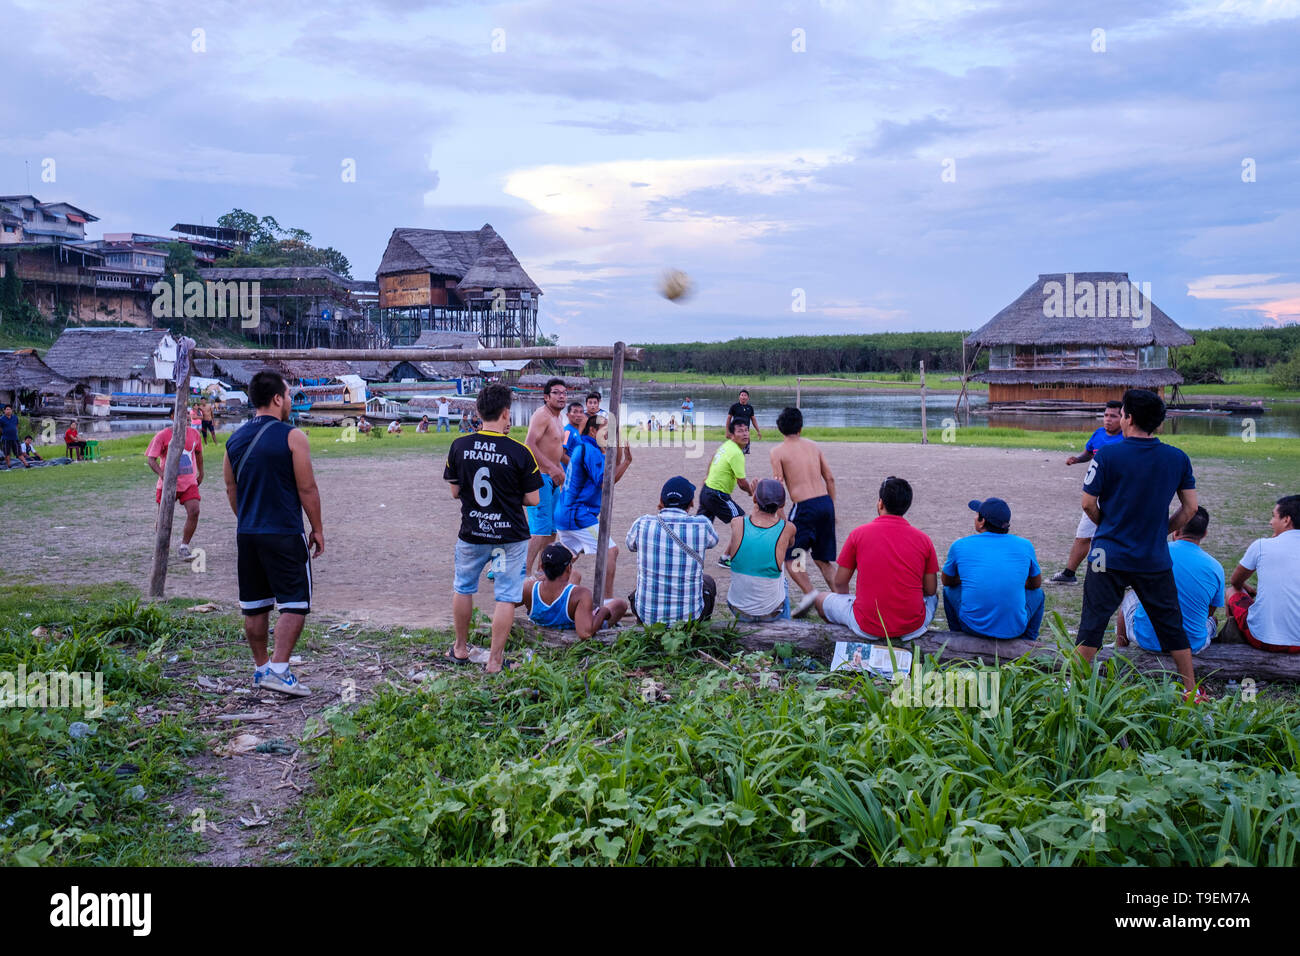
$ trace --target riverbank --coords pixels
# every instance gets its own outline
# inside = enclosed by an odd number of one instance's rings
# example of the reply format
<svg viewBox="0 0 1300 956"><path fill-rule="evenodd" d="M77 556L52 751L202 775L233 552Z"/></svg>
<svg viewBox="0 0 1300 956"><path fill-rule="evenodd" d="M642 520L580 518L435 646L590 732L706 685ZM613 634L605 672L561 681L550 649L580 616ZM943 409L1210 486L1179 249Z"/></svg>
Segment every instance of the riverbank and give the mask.
<svg viewBox="0 0 1300 956"><path fill-rule="evenodd" d="M756 377L709 375L691 372L648 372L631 367L625 370L625 380L639 384L680 386L691 388L723 388L737 391L743 387L752 393L800 388L805 393L828 393L845 392L857 394L890 393L919 389L919 377L912 375L909 381L897 373L855 373L832 377L844 379L845 385L828 384L824 381L810 382L806 377L801 384L796 375L769 375ZM961 383L954 373L936 373L927 375L927 392L936 394L960 392ZM970 391L987 392L987 384L971 382ZM822 378L833 376L812 376ZM861 386L852 383L863 382Z"/></svg>

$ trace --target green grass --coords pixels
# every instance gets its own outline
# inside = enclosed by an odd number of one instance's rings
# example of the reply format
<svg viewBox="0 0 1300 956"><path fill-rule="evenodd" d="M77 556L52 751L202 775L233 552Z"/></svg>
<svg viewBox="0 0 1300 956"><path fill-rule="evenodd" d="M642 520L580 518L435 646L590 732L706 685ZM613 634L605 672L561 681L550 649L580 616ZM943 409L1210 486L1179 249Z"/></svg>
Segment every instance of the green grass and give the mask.
<svg viewBox="0 0 1300 956"><path fill-rule="evenodd" d="M81 672L102 674L105 710L97 717L83 708L2 707L0 718L0 865L163 865L181 863L198 845L183 820L166 807L166 797L189 782L190 772L184 759L198 752L202 741L187 715L164 716L158 723L146 723L136 709L148 703L161 708L173 685L164 674L167 659L193 656L193 644L218 623L179 617L172 612L191 601L141 606L131 589L120 584L56 591L10 585L0 598L0 671L15 675L21 663L28 673ZM49 633L32 634L40 626Z"/></svg>
<svg viewBox="0 0 1300 956"><path fill-rule="evenodd" d="M967 865L1207 865L1226 862L1294 866L1300 807L1294 702L1226 699L1201 707L1186 706L1170 681L1075 671L1068 690L1059 676L1024 661L1001 668L998 693L985 712L942 706L894 706L888 686L873 678L790 670L768 655L729 656L724 637L661 629L625 634L616 645L541 652L519 672L496 676L458 673L427 683L414 694L385 691L351 714L341 715L315 744L320 763L298 846L299 864L754 865L870 864ZM662 694L646 695L647 681L662 685ZM724 667L697 655L701 646Z"/></svg>

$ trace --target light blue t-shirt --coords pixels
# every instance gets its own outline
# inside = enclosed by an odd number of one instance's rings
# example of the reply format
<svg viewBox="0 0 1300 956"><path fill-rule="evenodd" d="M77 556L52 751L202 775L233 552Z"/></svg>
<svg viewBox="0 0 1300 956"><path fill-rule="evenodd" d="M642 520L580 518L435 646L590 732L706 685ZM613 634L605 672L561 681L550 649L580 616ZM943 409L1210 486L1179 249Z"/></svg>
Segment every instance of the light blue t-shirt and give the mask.
<svg viewBox="0 0 1300 956"><path fill-rule="evenodd" d="M946 575L959 577L961 581L961 621L980 634L996 638L1018 638L1025 632L1028 622L1025 588L1026 579L1042 573L1032 543L1019 536L985 531L958 539L950 547L942 570Z"/></svg>
<svg viewBox="0 0 1300 956"><path fill-rule="evenodd" d="M1199 652L1209 641L1206 623L1211 607L1219 608L1225 605L1225 573L1220 563L1194 543L1187 541L1170 541L1168 547L1186 633L1192 652ZM1147 614L1140 604L1133 614L1133 633L1139 646L1150 651L1161 651L1160 644Z"/></svg>
<svg viewBox="0 0 1300 956"><path fill-rule="evenodd" d="M569 423L564 426L564 431L562 449L565 454L572 455L572 451L581 442L581 435L576 427Z"/></svg>

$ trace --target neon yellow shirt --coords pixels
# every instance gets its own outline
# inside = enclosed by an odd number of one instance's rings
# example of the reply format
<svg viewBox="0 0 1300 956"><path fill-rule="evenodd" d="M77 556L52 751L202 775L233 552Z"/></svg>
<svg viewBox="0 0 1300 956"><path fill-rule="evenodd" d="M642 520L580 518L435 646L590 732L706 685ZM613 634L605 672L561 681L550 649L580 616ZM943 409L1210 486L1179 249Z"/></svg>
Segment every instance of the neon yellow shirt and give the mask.
<svg viewBox="0 0 1300 956"><path fill-rule="evenodd" d="M727 439L719 448L712 459L705 482L706 486L728 495L736 488L737 480L746 478L743 451L734 441Z"/></svg>

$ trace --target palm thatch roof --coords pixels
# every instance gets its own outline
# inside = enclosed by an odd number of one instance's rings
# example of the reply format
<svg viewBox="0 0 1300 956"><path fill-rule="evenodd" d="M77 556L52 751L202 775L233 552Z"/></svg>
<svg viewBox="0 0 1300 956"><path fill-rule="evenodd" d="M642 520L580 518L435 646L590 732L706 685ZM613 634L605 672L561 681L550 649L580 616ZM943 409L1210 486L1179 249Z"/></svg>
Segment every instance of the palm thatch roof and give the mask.
<svg viewBox="0 0 1300 956"><path fill-rule="evenodd" d="M326 267L315 266L293 267L278 266L274 267L216 267L198 269L201 279L215 281L264 281L287 280L317 280L324 281L349 289L356 284L355 281L341 276Z"/></svg>
<svg viewBox="0 0 1300 956"><path fill-rule="evenodd" d="M219 360L197 359L195 363L195 370L202 376L212 378L224 378L237 385L247 387L254 375L262 371L274 371L285 377L288 373L283 363L276 361L217 359Z"/></svg>
<svg viewBox="0 0 1300 956"><path fill-rule="evenodd" d="M34 391L43 395L68 395L77 388L77 383L58 375L38 357L32 349L0 352L0 391L23 392Z"/></svg>
<svg viewBox="0 0 1300 956"><path fill-rule="evenodd" d="M1071 285L1077 299L1086 281L1096 293L1091 312L1104 313L1100 318L1083 315L1049 316L1046 305L1053 294L1061 295L1067 283L1066 274L1043 274L1014 301L966 339L967 346L1044 345L1184 346L1192 344L1193 338L1139 291L1135 296L1138 326L1134 324L1128 273L1114 272L1072 273ZM1123 312L1112 304L1112 295L1123 303ZM1150 322L1146 324L1145 311L1149 306ZM1058 283L1061 289L1056 291L1049 283Z"/></svg>
<svg viewBox="0 0 1300 956"><path fill-rule="evenodd" d="M469 332L423 330L411 348L461 349L471 352L483 348L479 334ZM412 364L430 378L451 378L476 376L480 374L477 366L472 358L467 356L466 361L412 362ZM402 349L408 346L397 346Z"/></svg>
<svg viewBox="0 0 1300 956"><path fill-rule="evenodd" d="M137 375L147 380L155 378L154 354L168 333L166 329L120 328L82 328L66 329L49 349L44 362L58 374L68 379L81 380L92 378L127 379Z"/></svg>
<svg viewBox="0 0 1300 956"><path fill-rule="evenodd" d="M476 231L463 231L403 228L394 229L377 271L377 276L404 272L421 271L458 280L458 289L491 289L524 290L541 295L541 289L533 282L504 241L488 223Z"/></svg>

